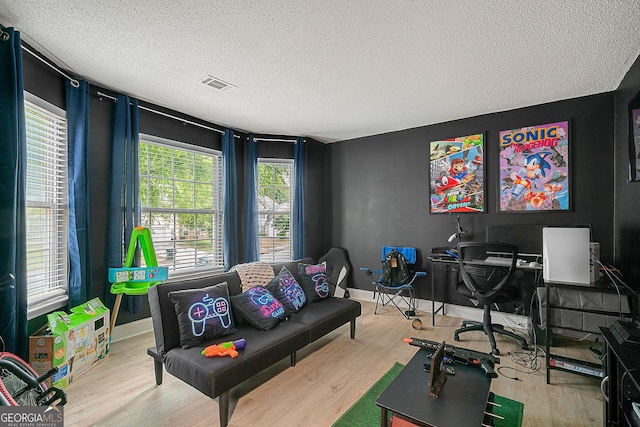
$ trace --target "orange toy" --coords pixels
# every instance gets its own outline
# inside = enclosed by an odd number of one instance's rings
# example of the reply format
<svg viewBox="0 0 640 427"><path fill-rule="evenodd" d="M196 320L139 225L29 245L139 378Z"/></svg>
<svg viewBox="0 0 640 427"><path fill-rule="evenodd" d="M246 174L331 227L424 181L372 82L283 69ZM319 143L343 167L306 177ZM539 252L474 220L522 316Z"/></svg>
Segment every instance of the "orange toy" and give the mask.
<svg viewBox="0 0 640 427"><path fill-rule="evenodd" d="M208 357L216 357L229 356L232 358L238 357L238 352L235 350L241 350L245 348L246 344L246 339L240 339L235 341L230 341L217 344L206 347L201 353L202 354Z"/></svg>

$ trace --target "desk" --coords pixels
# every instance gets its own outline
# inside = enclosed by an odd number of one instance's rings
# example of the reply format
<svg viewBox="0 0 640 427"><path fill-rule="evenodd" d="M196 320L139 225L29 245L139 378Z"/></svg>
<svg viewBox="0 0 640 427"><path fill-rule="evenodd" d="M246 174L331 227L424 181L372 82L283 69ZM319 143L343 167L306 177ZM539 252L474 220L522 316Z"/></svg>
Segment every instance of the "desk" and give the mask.
<svg viewBox="0 0 640 427"><path fill-rule="evenodd" d="M438 312L442 311L443 316L445 313L445 303L447 299L446 294L449 286L445 287L445 293L443 296L443 300L437 310L435 308L436 301L435 294L435 285L436 277L434 269L435 265L441 265L445 267L446 275L448 279L448 276L449 271L457 271L458 261L450 257L428 257L432 264L431 279L431 294L432 316L432 326L435 326L435 317ZM448 286L448 281L447 279L447 284Z"/></svg>
<svg viewBox="0 0 640 427"><path fill-rule="evenodd" d="M638 358L638 348L619 344L617 340L609 328L600 328L606 343L606 352L607 378L602 382L601 390L605 396L604 402L605 408L605 426L640 426L640 418L632 408L632 403L640 403L640 362Z"/></svg>
<svg viewBox="0 0 640 427"><path fill-rule="evenodd" d="M446 256L435 256L427 258L432 262L431 280L431 294L432 316L432 326L435 326L435 317L438 312L442 311L443 316L445 313L445 305L447 301L448 289L449 285L448 276L450 272L458 272L459 260ZM436 310L435 305L436 305L435 296L435 289L436 275L434 270L436 266L443 266L445 269L447 280L445 291L443 295L443 299L440 305ZM516 269L523 272L534 273L534 282L536 285L541 281L542 275L542 267L531 267L528 265L517 265ZM527 308L529 301L524 301ZM521 258L527 258L523 254ZM492 266L496 264L488 264Z"/></svg>
<svg viewBox="0 0 640 427"><path fill-rule="evenodd" d="M424 372L424 363L430 363L431 352L421 347L409 362L376 400L376 404L381 408L381 426L386 426L388 411L394 412L420 425L444 427L449 426L459 427L468 426L478 427L482 423L489 393L491 378L485 375L483 370L476 367L454 364L456 372L455 376L449 376L440 393L439 398L432 398L428 396L429 372Z"/></svg>

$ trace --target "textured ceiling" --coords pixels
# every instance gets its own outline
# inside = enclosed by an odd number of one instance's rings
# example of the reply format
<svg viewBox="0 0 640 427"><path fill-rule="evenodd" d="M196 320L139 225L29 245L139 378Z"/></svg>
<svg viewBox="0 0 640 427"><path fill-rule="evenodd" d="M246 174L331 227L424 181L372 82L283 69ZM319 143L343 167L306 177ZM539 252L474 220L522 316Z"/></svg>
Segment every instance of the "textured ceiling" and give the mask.
<svg viewBox="0 0 640 427"><path fill-rule="evenodd" d="M21 30L22 39L67 70L95 84L230 128L263 134L309 136L324 142L338 141L614 90L640 53L640 1L548 0L527 1L501 0L472 1L424 0L221 1L199 0L0 0L0 24ZM209 74L237 86L220 92L198 83Z"/></svg>

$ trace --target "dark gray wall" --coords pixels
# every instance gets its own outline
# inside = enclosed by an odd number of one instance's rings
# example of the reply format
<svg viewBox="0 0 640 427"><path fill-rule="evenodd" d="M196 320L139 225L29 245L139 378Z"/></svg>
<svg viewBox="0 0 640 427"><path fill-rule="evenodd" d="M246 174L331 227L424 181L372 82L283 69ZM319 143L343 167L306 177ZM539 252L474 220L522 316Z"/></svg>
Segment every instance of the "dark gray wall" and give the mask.
<svg viewBox="0 0 640 427"><path fill-rule="evenodd" d="M630 154L630 130L628 104L640 94L640 58L638 58L626 75L615 94L615 160L616 164L615 185L615 250L616 265L622 270L630 283L640 284L640 262L638 256L640 249L640 182L629 182Z"/></svg>
<svg viewBox="0 0 640 427"><path fill-rule="evenodd" d="M485 132L486 213L461 214L462 227L469 231L464 240L483 240L487 224L542 224L558 226L572 226L576 224L592 224L593 239L601 243L601 259L611 262L613 257L613 219L614 199L612 189L614 178L613 135L613 93L611 92L423 127L336 143L329 145L327 171L327 224L331 245L348 249L355 272L353 277L356 288L372 290L372 284L358 268L366 266L379 268L381 245L416 246L422 254L421 266L429 271L428 256L432 247L448 246L447 238L455 231L455 215L429 214L428 181L429 141ZM497 213L498 181L498 134L502 130L554 122L570 120L570 159L572 194L572 212L524 213ZM424 278L417 288L418 297L430 298L429 278Z"/></svg>

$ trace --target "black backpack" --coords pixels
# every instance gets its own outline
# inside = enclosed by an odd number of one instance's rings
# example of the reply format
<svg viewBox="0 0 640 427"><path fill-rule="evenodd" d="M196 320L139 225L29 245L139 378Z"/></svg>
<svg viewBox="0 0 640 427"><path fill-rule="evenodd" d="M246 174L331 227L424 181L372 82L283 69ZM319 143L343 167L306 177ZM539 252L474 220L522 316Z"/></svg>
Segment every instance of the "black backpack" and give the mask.
<svg viewBox="0 0 640 427"><path fill-rule="evenodd" d="M383 285L391 287L397 287L407 283L410 279L408 264L403 254L400 253L395 250L392 250L387 253L383 262L383 270L381 278L381 281Z"/></svg>

